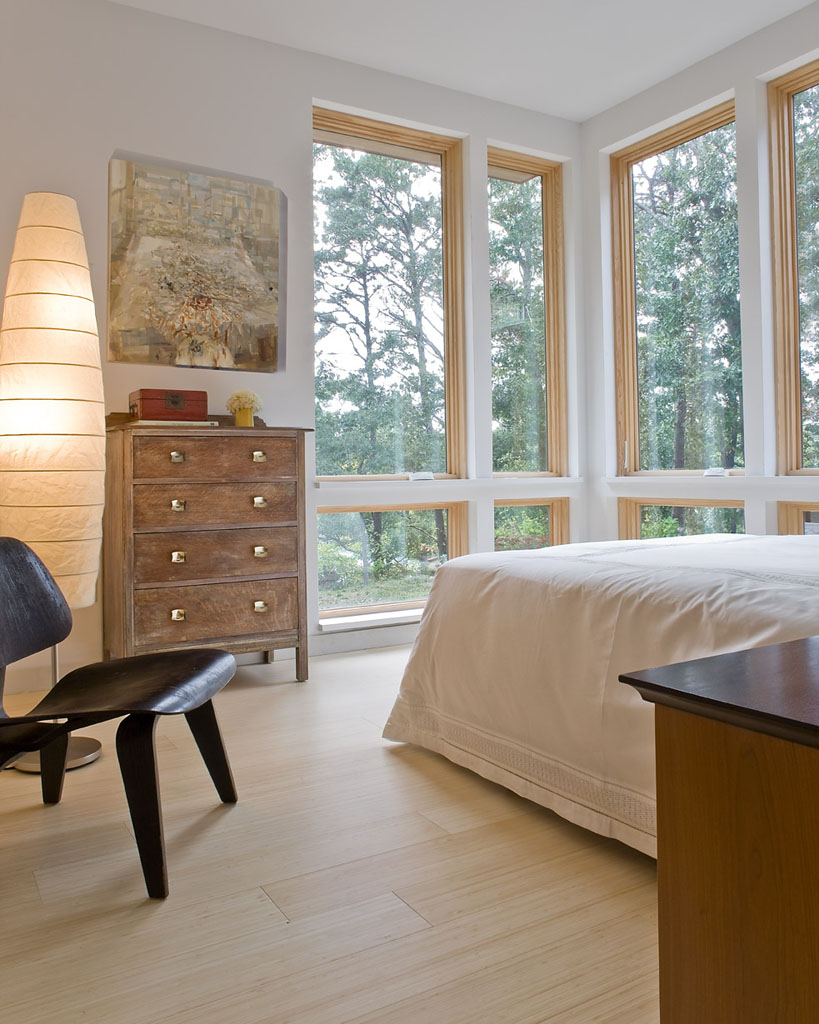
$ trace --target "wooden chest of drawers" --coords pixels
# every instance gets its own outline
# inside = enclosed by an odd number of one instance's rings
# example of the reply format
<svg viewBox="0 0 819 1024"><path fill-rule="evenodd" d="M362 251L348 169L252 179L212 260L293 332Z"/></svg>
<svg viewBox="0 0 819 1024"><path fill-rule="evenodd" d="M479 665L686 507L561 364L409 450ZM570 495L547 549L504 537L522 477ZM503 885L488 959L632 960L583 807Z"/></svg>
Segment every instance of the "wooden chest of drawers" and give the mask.
<svg viewBox="0 0 819 1024"><path fill-rule="evenodd" d="M104 532L104 628L106 656L115 657L196 646L211 646L238 652L296 647L296 679L307 678L304 516L304 433L303 429L151 427L126 424L109 427Z"/></svg>

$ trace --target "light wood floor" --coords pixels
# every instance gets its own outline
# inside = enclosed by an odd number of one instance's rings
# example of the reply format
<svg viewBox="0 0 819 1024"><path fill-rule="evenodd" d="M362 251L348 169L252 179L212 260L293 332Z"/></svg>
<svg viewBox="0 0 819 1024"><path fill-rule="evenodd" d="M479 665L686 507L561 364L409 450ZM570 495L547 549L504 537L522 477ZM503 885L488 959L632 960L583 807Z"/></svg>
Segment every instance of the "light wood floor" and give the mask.
<svg viewBox="0 0 819 1024"><path fill-rule="evenodd" d="M101 761L68 774L62 804L46 808L39 801L39 778L11 770L0 773L0 892L2 899L0 986L3 1019L31 1024L323 1024L388 1022L392 1024L653 1024L657 1023L656 876L654 862L618 844L585 832L430 753L382 741L380 733L398 686L407 648L311 659L311 681L291 684L293 662L245 667L216 701L241 801L231 808L219 804L183 720L164 718L159 727L160 766L171 893L166 902L146 899L112 744L115 723L91 731L106 742ZM16 709L30 700L17 694L7 702Z"/></svg>

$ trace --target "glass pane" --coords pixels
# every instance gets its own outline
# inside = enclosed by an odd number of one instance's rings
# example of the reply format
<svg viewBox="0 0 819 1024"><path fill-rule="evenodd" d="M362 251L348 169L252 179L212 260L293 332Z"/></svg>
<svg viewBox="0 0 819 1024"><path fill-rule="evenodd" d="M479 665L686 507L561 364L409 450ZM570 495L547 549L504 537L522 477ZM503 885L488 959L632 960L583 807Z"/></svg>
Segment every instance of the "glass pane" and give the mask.
<svg viewBox="0 0 819 1024"><path fill-rule="evenodd" d="M343 608L422 600L428 595L435 572L448 558L448 512L444 509L417 509L394 511L362 511L318 514L318 560L319 606L321 611Z"/></svg>
<svg viewBox="0 0 819 1024"><path fill-rule="evenodd" d="M499 551L542 548L549 545L549 504L535 505L496 506L494 512L495 551Z"/></svg>
<svg viewBox="0 0 819 1024"><path fill-rule="evenodd" d="M492 358L493 469L497 472L535 472L548 470L547 441L544 301L542 179L536 176L523 183L489 178L489 237Z"/></svg>
<svg viewBox="0 0 819 1024"><path fill-rule="evenodd" d="M800 336L803 466L819 468L819 85L795 95L793 102L794 145Z"/></svg>
<svg viewBox="0 0 819 1024"><path fill-rule="evenodd" d="M745 534L744 512L743 508L690 506L666 506L644 505L640 508L641 539L717 533Z"/></svg>
<svg viewBox="0 0 819 1024"><path fill-rule="evenodd" d="M314 146L316 373L316 442L318 475L446 472L441 168L392 156L327 145Z"/></svg>
<svg viewBox="0 0 819 1024"><path fill-rule="evenodd" d="M632 167L640 466L643 471L744 467L741 373L739 277L734 124L729 124L636 164Z"/></svg>
<svg viewBox="0 0 819 1024"><path fill-rule="evenodd" d="M803 512L803 533L807 535L810 534L819 534L819 511L813 510Z"/></svg>

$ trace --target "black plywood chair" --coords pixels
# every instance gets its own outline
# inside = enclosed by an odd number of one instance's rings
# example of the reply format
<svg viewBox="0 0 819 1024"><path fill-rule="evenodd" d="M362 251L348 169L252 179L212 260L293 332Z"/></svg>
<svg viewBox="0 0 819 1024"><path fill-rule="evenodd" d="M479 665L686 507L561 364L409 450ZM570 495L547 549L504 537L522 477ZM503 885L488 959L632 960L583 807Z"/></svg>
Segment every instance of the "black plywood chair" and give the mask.
<svg viewBox="0 0 819 1024"><path fill-rule="evenodd" d="M211 699L233 677L236 665L233 655L220 650L194 649L145 655L84 666L66 674L28 714L9 717L1 707L6 665L62 642L72 629L71 613L60 591L40 559L20 540L0 537L0 768L10 763L22 752L40 750L43 801L47 803L59 803L63 783L69 732L97 723L125 716L117 731L116 748L148 893L152 898L165 898L168 888L154 738L157 716L165 714L184 714L222 802L237 802L233 780Z"/></svg>

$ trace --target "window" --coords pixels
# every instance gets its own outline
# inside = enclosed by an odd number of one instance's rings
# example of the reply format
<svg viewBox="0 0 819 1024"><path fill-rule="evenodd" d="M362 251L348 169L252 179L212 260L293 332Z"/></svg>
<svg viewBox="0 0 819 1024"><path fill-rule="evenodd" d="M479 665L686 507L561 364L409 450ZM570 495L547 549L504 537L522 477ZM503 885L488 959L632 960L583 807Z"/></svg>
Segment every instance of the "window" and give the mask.
<svg viewBox="0 0 819 1024"><path fill-rule="evenodd" d="M529 549L534 549L568 542L568 498L551 499L508 499L495 501L494 519L495 551Z"/></svg>
<svg viewBox="0 0 819 1024"><path fill-rule="evenodd" d="M650 471L702 471L713 466L733 470L744 466L743 437L735 139L731 102L613 155L611 163L614 246L618 473Z"/></svg>
<svg viewBox="0 0 819 1024"><path fill-rule="evenodd" d="M619 532L621 539L643 539L717 533L744 533L744 503L740 501L676 499L618 498Z"/></svg>
<svg viewBox="0 0 819 1024"><path fill-rule="evenodd" d="M320 109L314 111L315 144L314 161L317 473L321 477L394 477L416 473L464 476L462 215L461 208L461 146L457 140Z"/></svg>
<svg viewBox="0 0 819 1024"><path fill-rule="evenodd" d="M493 467L495 473L565 473L564 353L561 190L561 165L490 147L488 183L492 377Z"/></svg>
<svg viewBox="0 0 819 1024"><path fill-rule="evenodd" d="M777 502L779 531L780 534L792 534L803 535L819 534L819 502L784 502Z"/></svg>
<svg viewBox="0 0 819 1024"><path fill-rule="evenodd" d="M819 206L817 189L819 180L819 62L814 62L769 84L772 159L771 170L773 216L775 327L777 343L778 457L779 472L819 472Z"/></svg>
<svg viewBox="0 0 819 1024"><path fill-rule="evenodd" d="M424 604L437 568L451 557L466 552L464 503L453 503L445 506L417 505L410 507L384 506L370 509L324 508L318 510L318 552L319 606L321 618L389 611L419 607Z"/></svg>

